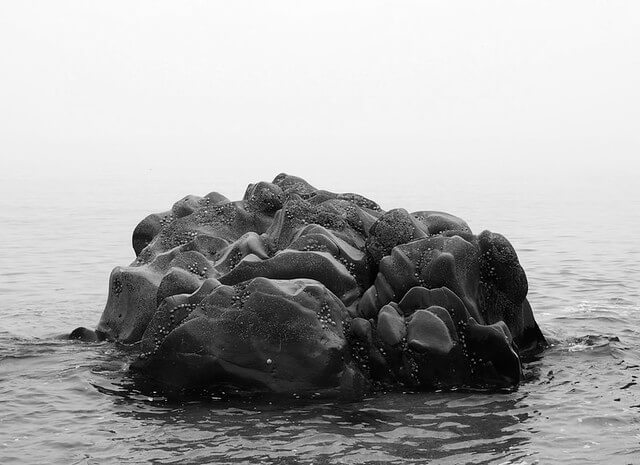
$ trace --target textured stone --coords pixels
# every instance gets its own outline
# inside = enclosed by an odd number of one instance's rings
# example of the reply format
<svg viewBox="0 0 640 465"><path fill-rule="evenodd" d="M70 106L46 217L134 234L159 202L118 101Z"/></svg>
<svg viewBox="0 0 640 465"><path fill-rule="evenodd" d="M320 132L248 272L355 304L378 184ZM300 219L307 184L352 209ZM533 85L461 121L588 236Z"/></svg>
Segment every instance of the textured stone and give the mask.
<svg viewBox="0 0 640 465"><path fill-rule="evenodd" d="M445 355L449 353L453 347L454 343L447 327L445 323L433 313L427 310L420 309L413 313L407 326L407 339L409 347L416 351Z"/></svg>
<svg viewBox="0 0 640 465"><path fill-rule="evenodd" d="M171 385L191 384L230 383L245 387L263 388L275 392L293 392L336 387L341 384L340 379L347 367L348 351L342 325L348 314L342 303L317 281L299 279L280 281L260 277L241 287L220 285L212 290L175 329L158 326L161 341L135 368Z"/></svg>
<svg viewBox="0 0 640 465"><path fill-rule="evenodd" d="M377 330L380 338L386 345L394 346L401 343L406 336L407 332L405 321L403 316L401 316L396 306L388 304L383 307L378 314L377 323Z"/></svg>
<svg viewBox="0 0 640 465"><path fill-rule="evenodd" d="M385 212L374 202L355 193L335 193L318 189L299 177L281 174L271 182L250 183L241 201L231 201L219 193L184 197L164 212L147 216L134 228L132 243L136 257L129 267L118 267L111 273L107 303L95 331L78 327L69 337L86 341L109 340L131 345L140 355L132 367L143 376L177 388L233 386L284 393L326 390L344 395L377 386L425 389L514 387L520 382L520 355L530 358L547 346L526 297L529 285L513 247L503 236L486 230L476 237L464 220L447 213L428 210L411 213L399 208Z"/></svg>

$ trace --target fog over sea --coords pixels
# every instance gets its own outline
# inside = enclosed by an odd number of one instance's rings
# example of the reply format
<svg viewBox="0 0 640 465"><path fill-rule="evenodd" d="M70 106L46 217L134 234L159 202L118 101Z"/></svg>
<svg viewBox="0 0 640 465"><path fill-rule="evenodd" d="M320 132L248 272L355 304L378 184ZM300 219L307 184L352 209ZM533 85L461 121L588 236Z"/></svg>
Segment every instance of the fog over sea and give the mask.
<svg viewBox="0 0 640 465"><path fill-rule="evenodd" d="M101 4L66 2L6 2L0 5L0 421L0 464L211 463L264 464L455 464L640 463L640 85L640 5L636 2L410 2L394 5L383 2L227 2L115 1ZM515 392L379 392L359 400L244 398L171 399L136 387L129 374L130 355L112 343L83 343L64 339L77 326L95 327L106 302L111 268L132 263L131 232L148 213L165 211L187 194L204 195L215 190L236 201L249 183L272 180L280 171L299 176L322 190L359 193L390 209L447 211L466 220L476 235L486 228L509 238L529 279L529 299L540 327L552 346L524 368L526 379Z"/></svg>

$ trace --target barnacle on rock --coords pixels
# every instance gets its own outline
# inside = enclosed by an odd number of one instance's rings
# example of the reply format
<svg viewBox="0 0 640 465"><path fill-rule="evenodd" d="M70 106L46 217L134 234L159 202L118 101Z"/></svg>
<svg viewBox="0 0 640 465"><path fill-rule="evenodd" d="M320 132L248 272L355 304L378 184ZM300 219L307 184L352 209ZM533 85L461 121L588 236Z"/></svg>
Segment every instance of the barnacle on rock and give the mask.
<svg viewBox="0 0 640 465"><path fill-rule="evenodd" d="M79 327L70 337L87 340L108 339L138 346L141 354L132 367L149 377L180 387L232 385L289 393L316 392L320 389L351 390L372 384L420 389L475 388L511 388L520 383L521 359L539 353L546 345L526 298L528 284L513 247L503 236L486 231L476 236L462 219L438 211L381 210L376 203L357 194L337 194L315 188L301 178L280 173L273 181L250 184L242 200L233 202L216 193L182 198L168 212L149 215L135 228L132 241L136 259L129 267L116 267L111 275L108 301L95 332Z"/></svg>

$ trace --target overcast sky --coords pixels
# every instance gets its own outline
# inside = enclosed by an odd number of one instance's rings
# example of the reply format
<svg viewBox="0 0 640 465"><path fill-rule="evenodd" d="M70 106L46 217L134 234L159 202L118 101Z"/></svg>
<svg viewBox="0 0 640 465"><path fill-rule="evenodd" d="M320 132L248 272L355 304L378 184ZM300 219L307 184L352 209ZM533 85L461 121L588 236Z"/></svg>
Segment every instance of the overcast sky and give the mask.
<svg viewBox="0 0 640 465"><path fill-rule="evenodd" d="M138 176L153 168L162 172L208 171L212 179L234 172L241 185L285 171L343 186L353 176L403 185L402 176L453 169L472 177L504 172L628 173L637 169L640 144L640 1L463 1L455 2L328 1L314 2L220 1L0 1L0 145L3 179L25 176L92 176L93 170L125 170Z"/></svg>

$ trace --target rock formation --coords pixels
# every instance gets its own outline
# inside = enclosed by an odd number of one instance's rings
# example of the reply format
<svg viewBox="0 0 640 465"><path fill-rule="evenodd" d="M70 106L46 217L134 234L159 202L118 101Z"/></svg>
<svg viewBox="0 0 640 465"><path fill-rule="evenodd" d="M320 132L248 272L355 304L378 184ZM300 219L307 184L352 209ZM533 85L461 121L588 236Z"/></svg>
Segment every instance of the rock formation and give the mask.
<svg viewBox="0 0 640 465"><path fill-rule="evenodd" d="M69 337L86 340L112 340L139 348L139 356L132 369L172 387L236 386L273 392L298 393L326 390L359 390L377 386L416 389L480 389L513 388L521 381L521 361L540 352L546 344L527 301L527 280L513 247L502 235L485 231L475 236L463 219L437 211L382 210L375 202L356 194L338 194L314 188L301 178L280 173L273 181L249 185L242 201L231 201L217 193L182 198L167 212L149 215L135 228L132 242L137 258L129 267L116 267L110 276L108 301L96 331L78 327Z"/></svg>

